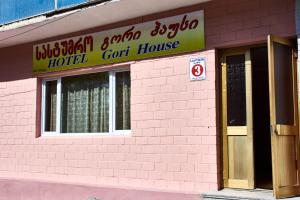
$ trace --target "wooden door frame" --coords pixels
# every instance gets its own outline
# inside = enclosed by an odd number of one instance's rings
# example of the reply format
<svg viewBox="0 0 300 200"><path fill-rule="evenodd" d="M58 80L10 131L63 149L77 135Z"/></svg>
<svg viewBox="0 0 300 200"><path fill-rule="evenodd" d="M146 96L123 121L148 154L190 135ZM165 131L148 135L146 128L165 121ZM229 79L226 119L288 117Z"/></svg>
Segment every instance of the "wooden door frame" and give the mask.
<svg viewBox="0 0 300 200"><path fill-rule="evenodd" d="M278 162L277 149L272 148L277 145L277 137L279 137L276 133L279 127L277 127L276 122L275 89L275 84L272 84L272 81L275 80L275 75L274 70L275 69L271 70L270 66L274 67L274 54L273 50L274 50L272 42L268 42L268 51L271 51L268 53L269 71L270 75L269 75L270 109L270 119L271 131L272 153L272 160L273 182L273 193L276 198L293 196L290 193L296 194L300 194L299 187L291 188L286 186L280 188L279 184L280 182L278 174L279 160ZM298 87L298 71L297 60L294 56L295 51L293 43L285 39L271 35L268 36L268 41L274 41L284 45L290 46L292 49L293 58L292 60L293 86L293 90L294 96L293 94L294 110L294 125L298 134L296 137L296 157L299 158L299 149L298 149L300 141L299 138L299 116L300 110L299 110ZM296 164L299 172L300 159L296 159ZM298 173L297 181L299 186L300 177Z"/></svg>
<svg viewBox="0 0 300 200"><path fill-rule="evenodd" d="M252 73L251 62L250 47L240 47L242 48L237 48L225 50L221 52L221 95L222 123L221 132L223 145L222 146L222 150L223 160L222 158L223 170L222 177L223 183L223 187L228 187L243 188L254 189L254 161L253 138L253 112L247 112L251 109L252 111ZM252 164L252 169L248 170L248 181L240 180L229 180L229 159L228 152L227 115L227 95L226 80L227 76L226 65L226 57L233 55L240 55L245 54L245 79L246 83L245 87L246 93L246 127L231 127L231 135L235 135L238 131L239 133L244 132L245 135L247 135L247 148L250 152L248 154L248 162ZM249 156L251 153L253 157Z"/></svg>
<svg viewBox="0 0 300 200"><path fill-rule="evenodd" d="M225 54L244 51L248 49L265 46L263 47L268 47L268 43L266 39L265 41L261 42L263 43L246 46L227 49L220 49L219 52L219 66L221 66L219 80L221 80L219 86L220 84L220 90L218 93L220 96L220 111L221 109L220 116L220 132L221 140L222 144L220 150L223 152L220 152L221 157L220 162L221 164L222 162L221 173L222 180L221 185L223 188L227 186L224 180L224 172L227 168L227 173L228 171L228 166L226 162L224 165L224 160L229 158L228 157L228 156L224 150L225 149L227 149L227 141L224 142L224 127L227 127L227 124L224 124L224 120L223 105L224 94L223 87L223 69L222 65L224 62L223 58ZM300 77L298 77L300 71L298 66L297 59L294 59L292 64L293 64L294 69L293 69L295 72L297 87L294 91L295 96L293 97L296 99L295 102L298 106L295 109L295 111L298 115L297 123L300 124L300 99L298 98L300 90L299 89ZM278 194L275 194L275 181L279 181L277 180L272 180L273 189L274 193L274 196L278 197ZM274 174L274 168L278 167L272 164L272 170ZM300 166L300 159L297 160L298 166ZM300 143L300 134L297 142ZM299 149L297 153L300 153L300 149ZM273 162L273 154L271 158ZM300 126L299 128L298 132L300 130ZM291 44L295 45L294 43Z"/></svg>

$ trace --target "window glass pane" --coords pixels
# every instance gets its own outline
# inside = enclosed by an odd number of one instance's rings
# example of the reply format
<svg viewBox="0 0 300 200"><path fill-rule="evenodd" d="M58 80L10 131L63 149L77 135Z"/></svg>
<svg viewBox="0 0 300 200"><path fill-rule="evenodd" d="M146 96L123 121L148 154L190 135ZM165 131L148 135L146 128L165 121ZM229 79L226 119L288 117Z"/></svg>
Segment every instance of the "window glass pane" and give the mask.
<svg viewBox="0 0 300 200"><path fill-rule="evenodd" d="M238 55L230 56L226 57L227 71L227 125L230 126L245 126L246 124L246 100L245 77L245 57L242 53L242 55Z"/></svg>
<svg viewBox="0 0 300 200"><path fill-rule="evenodd" d="M61 96L62 100L61 105L61 133L86 133L109 132L109 73L98 73L96 74L68 77L62 78L62 92Z"/></svg>
<svg viewBox="0 0 300 200"><path fill-rule="evenodd" d="M50 81L46 82L45 103L45 131L56 131L56 116L57 90L57 81Z"/></svg>
<svg viewBox="0 0 300 200"><path fill-rule="evenodd" d="M116 73L116 130L130 130L131 126L130 121L130 98L131 86L130 73L131 72L128 71L124 72L120 72Z"/></svg>
<svg viewBox="0 0 300 200"><path fill-rule="evenodd" d="M276 123L280 124L289 125L294 125L294 114L293 91L293 83L292 60L292 48L278 43L274 43L274 56L275 78L275 90L276 112Z"/></svg>

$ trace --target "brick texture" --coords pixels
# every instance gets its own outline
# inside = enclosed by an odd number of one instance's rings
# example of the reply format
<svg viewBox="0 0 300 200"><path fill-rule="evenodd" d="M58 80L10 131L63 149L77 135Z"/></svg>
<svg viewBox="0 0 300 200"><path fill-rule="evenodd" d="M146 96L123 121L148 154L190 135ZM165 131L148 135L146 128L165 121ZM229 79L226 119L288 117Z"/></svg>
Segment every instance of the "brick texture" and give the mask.
<svg viewBox="0 0 300 200"><path fill-rule="evenodd" d="M209 147L216 148L216 134L210 136L209 129L215 129L216 124L215 113L215 50L209 50L192 55L181 56L137 62L131 66L132 80L132 122L136 126L133 130L132 136L136 138L136 144L142 150L137 152L137 158L138 162L142 162L144 167L137 171L146 170L149 183L148 185L155 188L158 181L166 184L161 184L159 188L164 189L190 191L197 191L197 185L201 183L217 187L216 178L217 172L208 171L209 165L216 165L216 151L209 152ZM205 57L207 60L207 79L204 81L190 81L188 67L189 59L193 57ZM155 93L151 94L145 94L149 89L154 88ZM204 158L210 156L209 160ZM209 99L209 94L213 93ZM215 177L210 180L209 177Z"/></svg>
<svg viewBox="0 0 300 200"><path fill-rule="evenodd" d="M227 1L217 0L206 4L202 7L205 11L206 39L208 48L235 46L240 44L255 43L261 41L266 41L267 35L272 34L282 36L295 36L296 29L295 22L295 0L225 0Z"/></svg>
<svg viewBox="0 0 300 200"><path fill-rule="evenodd" d="M212 136L209 129L215 130L216 123L215 118L215 86L215 50L211 50L196 54L137 62L131 66L132 80L132 135L124 137L63 137L47 138L43 137L35 138L36 112L36 98L37 82L35 78L5 82L0 82L0 114L0 177L21 178L44 180L106 185L188 192L200 192L198 184L208 184L203 190L210 187L217 188L216 171L209 170L211 165L216 165L216 151L209 151L210 148L216 148L216 132ZM207 81L190 81L188 71L189 58L199 56L207 58ZM152 93L146 93L153 89Z"/></svg>

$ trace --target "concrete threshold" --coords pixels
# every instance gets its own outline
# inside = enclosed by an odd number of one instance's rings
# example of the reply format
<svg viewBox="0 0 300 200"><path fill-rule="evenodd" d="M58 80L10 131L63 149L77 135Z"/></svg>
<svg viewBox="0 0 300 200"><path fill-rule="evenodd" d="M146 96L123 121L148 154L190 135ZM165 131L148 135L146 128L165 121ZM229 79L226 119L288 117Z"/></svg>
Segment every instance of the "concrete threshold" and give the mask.
<svg viewBox="0 0 300 200"><path fill-rule="evenodd" d="M249 190L241 189L232 189L226 188L219 191L203 193L202 196L204 200L220 199L233 200L275 200L275 198L273 196L273 192L272 190L260 189ZM300 200L300 197L293 197L291 198L284 198L284 200Z"/></svg>

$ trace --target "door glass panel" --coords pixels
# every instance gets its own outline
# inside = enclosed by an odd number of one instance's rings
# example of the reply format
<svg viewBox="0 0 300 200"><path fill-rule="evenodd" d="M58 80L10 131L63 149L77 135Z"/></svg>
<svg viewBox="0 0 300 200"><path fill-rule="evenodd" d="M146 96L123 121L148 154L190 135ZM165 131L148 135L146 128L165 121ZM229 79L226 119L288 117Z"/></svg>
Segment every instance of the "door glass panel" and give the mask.
<svg viewBox="0 0 300 200"><path fill-rule="evenodd" d="M293 92L293 83L292 60L292 49L291 47L274 42L274 63L275 71L274 69L275 81L275 91L276 113L276 123L286 125L294 125L294 115Z"/></svg>
<svg viewBox="0 0 300 200"><path fill-rule="evenodd" d="M246 124L246 101L245 78L245 56L243 53L242 55L238 55L230 56L226 57L227 71L227 125L230 126L245 126Z"/></svg>

